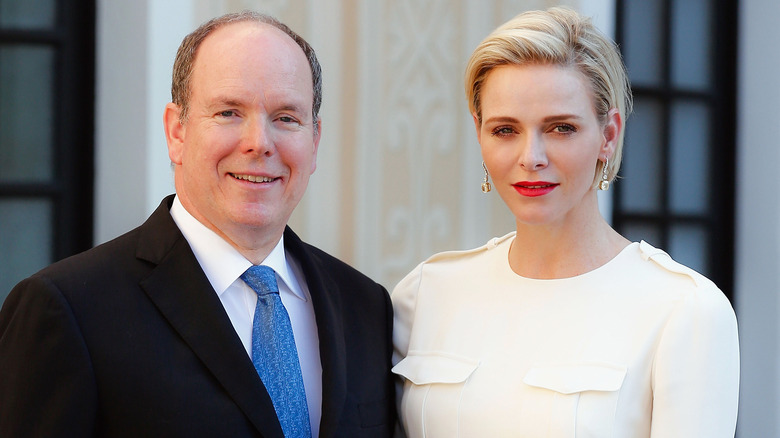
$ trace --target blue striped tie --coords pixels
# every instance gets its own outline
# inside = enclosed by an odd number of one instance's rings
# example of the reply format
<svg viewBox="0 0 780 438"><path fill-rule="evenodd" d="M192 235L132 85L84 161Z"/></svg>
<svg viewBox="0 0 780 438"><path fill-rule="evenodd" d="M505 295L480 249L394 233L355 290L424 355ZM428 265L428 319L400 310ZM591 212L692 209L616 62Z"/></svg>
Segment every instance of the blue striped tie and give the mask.
<svg viewBox="0 0 780 438"><path fill-rule="evenodd" d="M253 323L252 344L252 361L273 402L274 407L286 438L311 438L311 430L307 403L300 365L290 320L279 295L275 272L272 268L260 265L251 267L240 276L258 295Z"/></svg>

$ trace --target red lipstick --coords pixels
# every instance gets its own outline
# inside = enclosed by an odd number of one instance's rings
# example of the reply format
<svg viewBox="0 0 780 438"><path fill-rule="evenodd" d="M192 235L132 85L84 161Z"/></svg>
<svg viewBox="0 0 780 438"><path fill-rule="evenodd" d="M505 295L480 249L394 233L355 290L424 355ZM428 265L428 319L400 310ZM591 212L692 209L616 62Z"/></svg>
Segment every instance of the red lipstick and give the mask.
<svg viewBox="0 0 780 438"><path fill-rule="evenodd" d="M553 191L559 184L543 181L521 181L513 184L513 186L520 195L530 197L536 197L545 195Z"/></svg>

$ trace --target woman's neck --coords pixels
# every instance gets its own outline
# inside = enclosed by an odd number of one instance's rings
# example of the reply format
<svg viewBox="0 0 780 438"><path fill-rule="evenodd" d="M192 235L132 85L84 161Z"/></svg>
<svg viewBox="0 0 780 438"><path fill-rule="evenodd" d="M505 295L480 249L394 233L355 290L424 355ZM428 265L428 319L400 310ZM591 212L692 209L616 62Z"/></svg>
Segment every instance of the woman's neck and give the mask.
<svg viewBox="0 0 780 438"><path fill-rule="evenodd" d="M546 224L541 225L517 224L517 233L509 252L509 264L513 271L519 275L529 278L546 279L568 278L583 274L604 265L626 247L630 242L619 234L599 215L589 220L566 224L562 226Z"/></svg>

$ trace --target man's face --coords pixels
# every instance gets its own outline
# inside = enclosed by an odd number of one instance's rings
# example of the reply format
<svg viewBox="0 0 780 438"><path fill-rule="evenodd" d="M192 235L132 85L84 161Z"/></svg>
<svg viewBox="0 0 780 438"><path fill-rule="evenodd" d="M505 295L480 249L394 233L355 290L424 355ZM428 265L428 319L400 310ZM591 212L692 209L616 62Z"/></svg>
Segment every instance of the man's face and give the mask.
<svg viewBox="0 0 780 438"><path fill-rule="evenodd" d="M217 29L202 42L195 59L191 82L191 95L188 119L178 128L166 113L170 159L176 165L175 178L177 193L186 209L201 222L233 243L238 244L248 236L267 236L278 240L292 212L304 194L310 176L315 170L320 131L312 119L313 91L311 70L303 51L290 37L272 26L251 22L239 22ZM173 113L180 109L169 104Z"/></svg>

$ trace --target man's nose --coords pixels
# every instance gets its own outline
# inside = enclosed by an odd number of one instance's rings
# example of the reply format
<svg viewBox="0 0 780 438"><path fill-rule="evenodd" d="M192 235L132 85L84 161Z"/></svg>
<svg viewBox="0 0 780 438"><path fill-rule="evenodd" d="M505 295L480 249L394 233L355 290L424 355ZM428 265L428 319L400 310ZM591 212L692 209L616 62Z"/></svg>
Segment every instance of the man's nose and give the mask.
<svg viewBox="0 0 780 438"><path fill-rule="evenodd" d="M272 128L267 119L262 117L253 117L245 122L244 130L242 138L242 143L244 152L251 153L256 153L260 155L270 155L274 148Z"/></svg>

